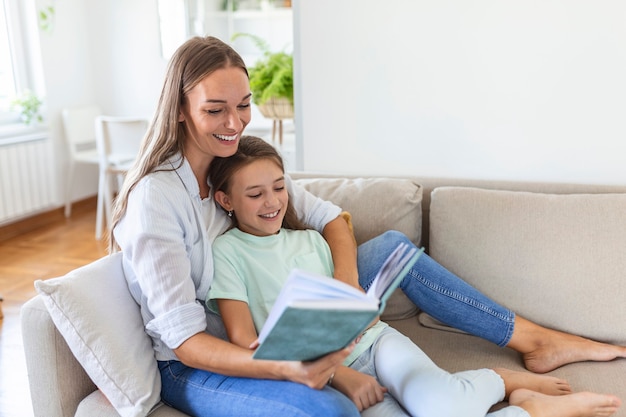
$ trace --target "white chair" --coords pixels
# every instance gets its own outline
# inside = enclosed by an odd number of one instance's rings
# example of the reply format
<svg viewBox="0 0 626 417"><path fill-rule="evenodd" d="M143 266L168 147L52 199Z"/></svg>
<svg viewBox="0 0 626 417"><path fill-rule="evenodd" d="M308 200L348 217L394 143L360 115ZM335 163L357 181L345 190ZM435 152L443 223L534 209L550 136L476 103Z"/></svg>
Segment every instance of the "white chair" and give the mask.
<svg viewBox="0 0 626 417"><path fill-rule="evenodd" d="M147 130L149 120L142 118L118 117L99 115L95 120L96 143L99 156L100 175L96 224L96 239L100 239L102 235L104 214L108 226L111 226L111 212L115 189L119 189L123 181L123 177L134 161L138 153L141 142ZM114 187L112 182L115 178L117 181Z"/></svg>
<svg viewBox="0 0 626 417"><path fill-rule="evenodd" d="M102 113L98 106L92 105L90 106L62 109L62 117L66 140L68 145L70 158L65 196L65 216L70 217L71 213L72 193L74 182L75 167L77 163L99 165L99 159L96 147L96 143L94 125L95 118Z"/></svg>

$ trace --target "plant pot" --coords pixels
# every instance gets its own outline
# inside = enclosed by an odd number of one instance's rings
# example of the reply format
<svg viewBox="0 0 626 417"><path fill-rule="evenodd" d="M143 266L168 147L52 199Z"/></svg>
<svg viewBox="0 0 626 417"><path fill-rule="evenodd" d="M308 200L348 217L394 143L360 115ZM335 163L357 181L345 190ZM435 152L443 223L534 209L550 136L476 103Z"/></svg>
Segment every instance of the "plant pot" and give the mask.
<svg viewBox="0 0 626 417"><path fill-rule="evenodd" d="M268 99L265 103L258 105L259 110L263 116L269 119L279 120L286 119L293 119L294 115L294 111L293 104L286 98L272 98Z"/></svg>

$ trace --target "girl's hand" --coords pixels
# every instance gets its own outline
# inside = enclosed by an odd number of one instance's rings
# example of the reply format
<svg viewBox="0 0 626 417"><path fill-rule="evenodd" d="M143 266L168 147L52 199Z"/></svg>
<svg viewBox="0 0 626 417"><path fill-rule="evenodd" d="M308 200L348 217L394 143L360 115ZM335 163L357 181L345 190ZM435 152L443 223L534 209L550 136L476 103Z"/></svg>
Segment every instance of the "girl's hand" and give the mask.
<svg viewBox="0 0 626 417"><path fill-rule="evenodd" d="M387 389L379 385L375 378L352 369L348 367L342 366L337 371L333 380L332 386L341 392L353 401L360 412L382 401Z"/></svg>

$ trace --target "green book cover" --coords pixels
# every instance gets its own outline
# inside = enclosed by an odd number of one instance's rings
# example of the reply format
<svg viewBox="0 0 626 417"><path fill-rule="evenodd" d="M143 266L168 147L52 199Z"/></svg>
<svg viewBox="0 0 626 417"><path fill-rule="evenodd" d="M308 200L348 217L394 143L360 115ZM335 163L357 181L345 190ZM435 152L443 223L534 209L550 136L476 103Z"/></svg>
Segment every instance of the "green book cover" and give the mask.
<svg viewBox="0 0 626 417"><path fill-rule="evenodd" d="M313 360L347 346L361 334L375 318L383 312L387 300L411 267L417 260L421 251L404 244L397 247L384 263L366 294L338 280L296 269L290 275L268 317L259 335L260 344L253 356L257 359L280 360Z"/></svg>

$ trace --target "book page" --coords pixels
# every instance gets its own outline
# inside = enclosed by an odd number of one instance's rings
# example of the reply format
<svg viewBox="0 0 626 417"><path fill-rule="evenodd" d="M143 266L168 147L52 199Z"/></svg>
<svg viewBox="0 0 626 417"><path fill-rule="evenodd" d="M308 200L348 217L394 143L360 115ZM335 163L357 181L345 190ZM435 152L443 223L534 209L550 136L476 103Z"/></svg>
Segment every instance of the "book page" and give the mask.
<svg viewBox="0 0 626 417"><path fill-rule="evenodd" d="M393 284L394 280L411 259L418 251L417 249L408 245L403 243L398 246L388 257L380 269L371 286L367 292L368 296L376 299L380 299L389 287Z"/></svg>
<svg viewBox="0 0 626 417"><path fill-rule="evenodd" d="M373 304L366 294L351 286L338 280L298 269L294 269L291 273L277 298L259 335L259 341L263 342L267 334L287 307L296 305L301 302L306 302L310 306L317 305L318 307L323 304L335 308L355 309L358 304L365 306L357 309L371 309Z"/></svg>

